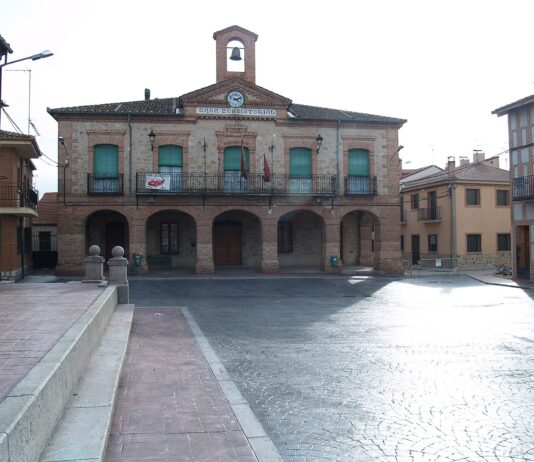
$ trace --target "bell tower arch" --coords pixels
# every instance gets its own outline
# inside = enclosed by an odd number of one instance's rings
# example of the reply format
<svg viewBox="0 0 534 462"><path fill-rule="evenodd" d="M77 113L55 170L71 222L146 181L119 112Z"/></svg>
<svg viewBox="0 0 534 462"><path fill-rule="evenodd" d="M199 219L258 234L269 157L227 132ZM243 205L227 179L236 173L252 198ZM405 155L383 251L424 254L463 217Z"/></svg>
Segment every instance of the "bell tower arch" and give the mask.
<svg viewBox="0 0 534 462"><path fill-rule="evenodd" d="M255 84L255 45L258 35L239 26L235 25L213 33L213 37L216 42L216 81L217 83L233 77L238 77ZM236 67L233 63L243 61L245 64Z"/></svg>

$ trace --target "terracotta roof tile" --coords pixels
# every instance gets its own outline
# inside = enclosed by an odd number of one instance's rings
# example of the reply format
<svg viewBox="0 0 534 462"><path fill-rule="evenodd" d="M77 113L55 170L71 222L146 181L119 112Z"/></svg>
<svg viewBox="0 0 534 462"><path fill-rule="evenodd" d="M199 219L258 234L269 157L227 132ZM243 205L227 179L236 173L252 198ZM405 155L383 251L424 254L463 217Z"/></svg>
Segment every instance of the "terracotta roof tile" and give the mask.
<svg viewBox="0 0 534 462"><path fill-rule="evenodd" d="M534 103L534 95L529 96L514 102L501 107L494 110L491 114L496 114L500 116L504 115L513 110L530 104Z"/></svg>
<svg viewBox="0 0 534 462"><path fill-rule="evenodd" d="M55 192L49 192L44 194L42 198L39 200L37 209L38 213L37 217L33 218L32 223L35 225L58 225L58 194Z"/></svg>

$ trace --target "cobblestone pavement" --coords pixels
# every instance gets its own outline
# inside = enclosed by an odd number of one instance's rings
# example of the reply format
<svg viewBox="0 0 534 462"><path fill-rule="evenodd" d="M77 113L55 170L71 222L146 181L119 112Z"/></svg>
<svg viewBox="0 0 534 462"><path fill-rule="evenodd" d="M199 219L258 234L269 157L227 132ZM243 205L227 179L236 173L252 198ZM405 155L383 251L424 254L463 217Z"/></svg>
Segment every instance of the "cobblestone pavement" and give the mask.
<svg viewBox="0 0 534 462"><path fill-rule="evenodd" d="M94 300L105 290L94 285L78 283L59 284L0 284L0 400L31 370L69 328L89 307Z"/></svg>
<svg viewBox="0 0 534 462"><path fill-rule="evenodd" d="M465 276L406 280L390 280L378 278L289 279L227 281L137 282L132 284L132 297L140 299L154 297L159 304L186 304L286 461L502 461L534 461L534 301L521 289L484 285Z"/></svg>

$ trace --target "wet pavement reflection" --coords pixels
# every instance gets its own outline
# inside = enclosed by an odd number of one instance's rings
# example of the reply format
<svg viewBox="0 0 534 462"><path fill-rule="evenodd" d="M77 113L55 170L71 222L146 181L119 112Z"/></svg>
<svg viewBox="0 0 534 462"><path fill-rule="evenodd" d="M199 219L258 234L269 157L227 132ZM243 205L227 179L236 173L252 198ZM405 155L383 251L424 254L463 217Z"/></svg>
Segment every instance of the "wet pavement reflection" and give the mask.
<svg viewBox="0 0 534 462"><path fill-rule="evenodd" d="M534 460L534 305L532 294L520 289L485 285L464 276L394 280L375 278L221 281L193 281L182 287L158 285L149 289L137 280L132 287L134 298L150 297L150 289L159 295L159 302L169 299L169 304L186 304L286 461L515 461Z"/></svg>

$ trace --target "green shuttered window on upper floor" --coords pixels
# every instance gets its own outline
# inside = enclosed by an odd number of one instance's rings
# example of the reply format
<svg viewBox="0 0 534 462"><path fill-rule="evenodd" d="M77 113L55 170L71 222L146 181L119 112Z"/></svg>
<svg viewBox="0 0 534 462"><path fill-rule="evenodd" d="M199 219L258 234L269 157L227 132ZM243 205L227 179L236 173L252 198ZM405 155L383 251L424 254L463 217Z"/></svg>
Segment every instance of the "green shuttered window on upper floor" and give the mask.
<svg viewBox="0 0 534 462"><path fill-rule="evenodd" d="M365 149L352 149L348 151L348 176L363 176L368 177L370 173L369 151Z"/></svg>
<svg viewBox="0 0 534 462"><path fill-rule="evenodd" d="M241 146L231 146L225 148L224 153L224 171L241 171ZM249 150L247 146L243 148L247 170L249 170Z"/></svg>
<svg viewBox="0 0 534 462"><path fill-rule="evenodd" d="M312 149L296 147L298 148L290 148L289 153L289 165L290 187L290 191L296 193L308 193L312 191Z"/></svg>
<svg viewBox="0 0 534 462"><path fill-rule="evenodd" d="M182 170L183 164L183 147L176 145L163 145L158 147L158 165L160 172L167 171L175 171L178 169Z"/></svg>
<svg viewBox="0 0 534 462"><path fill-rule="evenodd" d="M118 145L109 144L94 145L93 164L93 172L97 178L98 176L103 177L110 178L113 176L117 176L119 171L118 168Z"/></svg>

